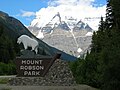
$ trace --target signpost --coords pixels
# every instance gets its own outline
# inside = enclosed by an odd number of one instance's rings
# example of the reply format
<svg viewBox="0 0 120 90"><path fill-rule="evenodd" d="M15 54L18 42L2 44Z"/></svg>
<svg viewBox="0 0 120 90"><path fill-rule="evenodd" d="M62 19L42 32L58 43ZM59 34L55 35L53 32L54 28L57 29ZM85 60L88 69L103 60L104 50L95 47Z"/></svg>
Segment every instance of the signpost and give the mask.
<svg viewBox="0 0 120 90"><path fill-rule="evenodd" d="M44 77L46 73L47 73L49 69L52 65L56 59L60 58L61 54L59 53L57 53L54 57L46 56L39 58L25 58L17 57L16 59L17 73L17 77Z"/></svg>
<svg viewBox="0 0 120 90"><path fill-rule="evenodd" d="M11 80L9 80L9 84L12 85L41 85L45 86L58 85L56 86L64 85L62 86L68 85L72 85L74 84L74 80L72 74L69 69L67 63L62 60L56 60L57 59L59 59L61 55L61 53L57 53L54 55L49 53L45 48L39 47L39 43L34 39L26 35L22 35L18 38L17 43L23 43L24 49L21 49L20 56L18 57L16 57L15 64L16 62L17 73L17 77L19 78L11 78ZM30 47L33 49L28 49L26 48ZM56 61L55 63L55 59ZM35 78L32 78L33 77Z"/></svg>
<svg viewBox="0 0 120 90"><path fill-rule="evenodd" d="M30 37L26 35L22 35L18 38L17 42L18 44L22 43L24 47L25 50L24 50L20 52L22 53L20 57L17 57L15 63L16 61L17 71L17 76L20 77L38 77L36 76L40 77L38 76L44 77L46 73L47 73L49 69L52 65L56 59L60 58L61 54L62 53L57 53L54 57L48 56L46 55L50 55L46 53L45 55L47 56L43 56L44 54L40 56L38 53L39 47L39 42L37 40ZM27 50L29 46L30 48L31 46L31 50ZM35 53L33 51L34 49ZM41 51L42 53L44 52L42 51ZM35 57L38 56L40 57Z"/></svg>

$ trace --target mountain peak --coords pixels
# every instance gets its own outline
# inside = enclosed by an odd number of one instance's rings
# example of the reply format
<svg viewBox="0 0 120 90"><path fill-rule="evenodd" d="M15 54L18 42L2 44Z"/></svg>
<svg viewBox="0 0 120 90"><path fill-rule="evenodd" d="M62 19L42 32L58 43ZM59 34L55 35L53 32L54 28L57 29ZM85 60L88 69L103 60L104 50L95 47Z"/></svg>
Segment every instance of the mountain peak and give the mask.
<svg viewBox="0 0 120 90"><path fill-rule="evenodd" d="M86 23L81 20L82 19L78 20L79 19L72 17L74 16L61 16L63 15L59 13L61 12L57 12L57 13L52 15L51 18L48 19L48 20L45 18L43 18L39 16L39 18L36 18L32 21L30 26L28 27L30 31L36 35L36 36L40 33L38 32L42 33L41 32L46 34L47 32L47 34L52 32L52 30L56 29L54 28L59 28L64 30L66 31L67 29L67 31L71 30L72 31L76 31L83 30L92 31L92 28Z"/></svg>
<svg viewBox="0 0 120 90"><path fill-rule="evenodd" d="M57 14L53 17L51 21L57 17L59 18L59 22L61 23L61 17L59 12L57 12Z"/></svg>

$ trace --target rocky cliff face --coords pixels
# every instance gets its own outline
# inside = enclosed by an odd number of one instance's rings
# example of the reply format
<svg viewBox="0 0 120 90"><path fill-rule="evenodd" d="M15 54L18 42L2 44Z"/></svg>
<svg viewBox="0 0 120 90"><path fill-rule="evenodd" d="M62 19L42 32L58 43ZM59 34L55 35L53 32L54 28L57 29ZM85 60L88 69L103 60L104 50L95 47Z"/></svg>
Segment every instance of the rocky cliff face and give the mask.
<svg viewBox="0 0 120 90"><path fill-rule="evenodd" d="M91 36L84 36L82 35L87 33L86 31L82 31L76 32L73 33L69 31L65 31L60 29L55 29L57 30L54 30L52 34L46 34L46 36L44 36L43 41L47 43L49 45L59 49L62 51L74 56L77 57L82 53L84 53L85 50L88 49L89 45L90 46L92 38ZM82 51L79 52L78 49L80 48Z"/></svg>
<svg viewBox="0 0 120 90"><path fill-rule="evenodd" d="M91 43L91 38L93 30L92 29L89 25L81 20L78 20L74 18L71 16L72 17L65 16L65 19L63 16L62 18L59 12L57 14L50 18L52 19L48 20L44 20L47 22L43 22L42 18L37 18L32 21L30 26L28 28L31 32L39 38L40 38L49 45L58 49L64 52L74 56L76 57L80 56L81 53L85 53L83 52L88 49L88 48Z"/></svg>

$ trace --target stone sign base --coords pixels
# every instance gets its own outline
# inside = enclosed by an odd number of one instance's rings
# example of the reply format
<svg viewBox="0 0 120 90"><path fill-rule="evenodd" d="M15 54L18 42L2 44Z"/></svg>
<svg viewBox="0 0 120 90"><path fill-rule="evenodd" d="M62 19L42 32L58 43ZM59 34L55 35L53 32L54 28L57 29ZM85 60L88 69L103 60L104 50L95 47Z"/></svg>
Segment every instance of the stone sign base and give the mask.
<svg viewBox="0 0 120 90"><path fill-rule="evenodd" d="M16 85L14 86L19 85L32 85L47 86L69 86L76 85L76 83L71 71L68 65L68 62L58 59L56 60L55 61L47 73L44 77L19 77L11 78L10 82L9 80L9 85Z"/></svg>

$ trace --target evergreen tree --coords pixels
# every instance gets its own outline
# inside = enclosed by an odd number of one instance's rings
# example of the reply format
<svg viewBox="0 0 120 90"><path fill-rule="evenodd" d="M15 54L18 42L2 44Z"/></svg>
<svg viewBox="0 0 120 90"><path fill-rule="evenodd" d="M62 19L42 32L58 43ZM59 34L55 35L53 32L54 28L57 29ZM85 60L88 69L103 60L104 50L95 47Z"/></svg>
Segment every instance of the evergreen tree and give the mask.
<svg viewBox="0 0 120 90"><path fill-rule="evenodd" d="M113 7L111 5L111 0L107 0L106 15L106 22L105 27L106 25L106 29L112 28L114 24L114 18L113 13L114 15L113 11Z"/></svg>
<svg viewBox="0 0 120 90"><path fill-rule="evenodd" d="M104 22L103 18L102 16L100 21L98 30L103 32L105 29L105 20Z"/></svg>
<svg viewBox="0 0 120 90"><path fill-rule="evenodd" d="M87 84L96 87L98 87L104 90L120 90L120 6L120 1L118 0L107 0L106 15L106 19L104 22L102 16L101 19L99 26L99 30L93 34L92 39L92 45L90 54L87 54L86 58L84 60L80 59L79 63L78 61L76 62L80 64L78 64L72 65L78 70L74 70L76 75L79 75L74 77L76 77L78 82L81 83ZM76 65L78 66L75 66Z"/></svg>
<svg viewBox="0 0 120 90"><path fill-rule="evenodd" d="M8 63L15 58L16 54L19 53L20 50L19 49L18 45L15 44L16 42L12 40L6 35L4 34L4 30L3 26L0 26L0 62L7 63Z"/></svg>
<svg viewBox="0 0 120 90"><path fill-rule="evenodd" d="M112 8L114 18L114 22L115 26L116 27L120 29L120 6L119 8L120 4L120 1L118 0L110 0L110 2L109 2Z"/></svg>

